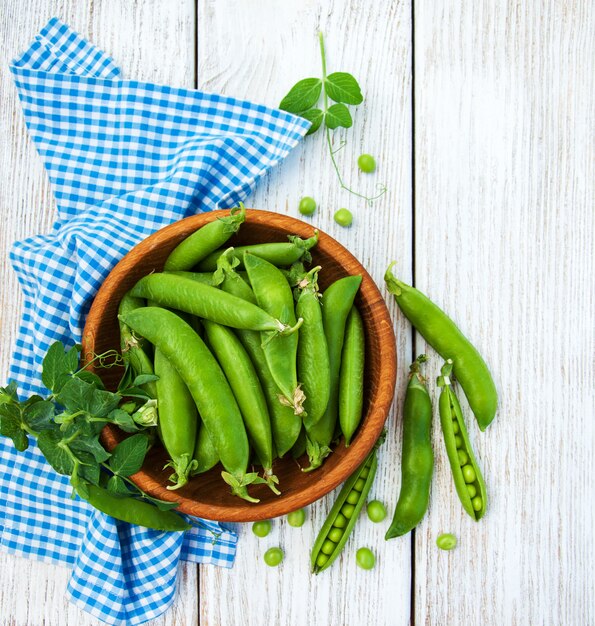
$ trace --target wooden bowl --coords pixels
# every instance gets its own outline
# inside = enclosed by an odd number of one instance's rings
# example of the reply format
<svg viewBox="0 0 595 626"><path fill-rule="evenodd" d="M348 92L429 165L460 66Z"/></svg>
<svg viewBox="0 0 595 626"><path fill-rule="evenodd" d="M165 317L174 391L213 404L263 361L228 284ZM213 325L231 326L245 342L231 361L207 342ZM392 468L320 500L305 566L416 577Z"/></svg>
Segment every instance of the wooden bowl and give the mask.
<svg viewBox="0 0 595 626"><path fill-rule="evenodd" d="M249 503L231 495L229 489L220 477L221 465L194 478L184 487L176 491L167 490L169 470L163 470L167 456L162 446L154 446L147 455L142 470L132 477L135 483L148 494L167 501L179 501L179 512L212 520L242 522L273 518L303 507L322 497L347 479L364 459L382 432L393 399L396 374L396 353L393 326L383 299L373 280L354 256L330 236L319 231L319 242L312 252L313 264L323 266L318 279L322 290L333 281L347 275L361 274L363 279L356 303L363 317L366 341L366 366L364 398L364 418L349 448L340 443L319 469L310 473L301 472L300 466L307 467L307 457L295 460L289 455L274 462L274 473L279 477L281 496L274 495L266 485L250 486L250 493L261 500L258 504ZM215 211L189 217L159 230L136 246L115 266L99 290L89 312L83 334L83 355L99 354L109 349L119 349L119 334L117 312L121 297L143 276L151 272L162 270L166 257L179 242L199 228L228 211ZM286 240L288 234L293 234L306 238L313 235L314 227L297 219L261 210L247 210L246 221L228 243L234 245ZM103 443L109 451L127 435L113 425L107 425L102 434ZM99 372L108 388L114 389L122 373L120 367Z"/></svg>

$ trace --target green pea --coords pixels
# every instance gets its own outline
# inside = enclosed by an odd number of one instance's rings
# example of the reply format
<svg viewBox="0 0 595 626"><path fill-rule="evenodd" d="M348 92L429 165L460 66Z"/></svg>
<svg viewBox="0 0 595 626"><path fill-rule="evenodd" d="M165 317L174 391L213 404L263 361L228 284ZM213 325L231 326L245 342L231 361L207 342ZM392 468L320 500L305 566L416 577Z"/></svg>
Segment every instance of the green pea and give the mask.
<svg viewBox="0 0 595 626"><path fill-rule="evenodd" d="M451 550L455 548L457 544L457 539L453 534L449 533L445 533L437 536L436 544L440 549L445 550Z"/></svg>
<svg viewBox="0 0 595 626"><path fill-rule="evenodd" d="M458 449L462 448L463 444L463 440L462 439L459 435L455 435L454 439L456 448Z"/></svg>
<svg viewBox="0 0 595 626"><path fill-rule="evenodd" d="M344 504L341 509L341 513L348 519L352 519L351 518L355 509L355 506L352 504Z"/></svg>
<svg viewBox="0 0 595 626"><path fill-rule="evenodd" d="M367 513L368 517L371 521L375 523L379 523L383 521L386 517L387 513L386 509L383 503L378 500L371 500L367 505Z"/></svg>
<svg viewBox="0 0 595 626"><path fill-rule="evenodd" d="M263 558L265 562L268 566L274 567L280 564L283 559L284 555L283 551L279 547L274 547L267 550L264 554Z"/></svg>
<svg viewBox="0 0 595 626"><path fill-rule="evenodd" d="M474 498L475 497L477 493L477 489L474 484L469 484L468 483L467 488L470 498Z"/></svg>
<svg viewBox="0 0 595 626"><path fill-rule="evenodd" d="M347 519L342 513L338 513L332 525L338 528L345 528L347 524Z"/></svg>
<svg viewBox="0 0 595 626"><path fill-rule="evenodd" d="M339 528L333 527L329 532L328 537L332 542L337 543L340 541L343 535L343 530Z"/></svg>
<svg viewBox="0 0 595 626"><path fill-rule="evenodd" d="M457 434L460 432L460 428L458 423L456 419L452 422L453 429L452 429L454 434L456 435Z"/></svg>
<svg viewBox="0 0 595 626"><path fill-rule="evenodd" d="M316 208L316 201L311 197L305 196L301 198L299 204L298 209L301 214L307 216L311 216L315 212Z"/></svg>
<svg viewBox="0 0 595 626"><path fill-rule="evenodd" d="M359 477L365 480L368 477L369 473L369 467L365 467L361 472Z"/></svg>
<svg viewBox="0 0 595 626"><path fill-rule="evenodd" d="M375 562L375 557L373 552L368 548L362 547L357 550L356 555L356 562L359 567L366 570L370 570L374 568Z"/></svg>
<svg viewBox="0 0 595 626"><path fill-rule="evenodd" d="M360 170L365 173L373 173L376 169L376 162L373 156L369 154L363 154L358 157L357 163Z"/></svg>
<svg viewBox="0 0 595 626"><path fill-rule="evenodd" d="M360 477L355 483L353 487L354 491L361 492L364 487L365 483L365 479Z"/></svg>
<svg viewBox="0 0 595 626"><path fill-rule="evenodd" d="M328 556L320 551L316 560L316 565L319 567L323 567L326 563L328 560Z"/></svg>
<svg viewBox="0 0 595 626"><path fill-rule="evenodd" d="M468 454L463 450L457 450L457 451L459 462L461 466L465 466L468 462L469 458Z"/></svg>
<svg viewBox="0 0 595 626"><path fill-rule="evenodd" d="M353 215L347 208L342 208L335 212L334 217L335 222L343 227L347 227L351 225L353 220Z"/></svg>
<svg viewBox="0 0 595 626"><path fill-rule="evenodd" d="M483 503L481 496L477 496L472 499L472 504L473 508L475 511L479 511L482 509Z"/></svg>
<svg viewBox="0 0 595 626"><path fill-rule="evenodd" d="M321 552L322 552L327 555L328 555L332 554L336 546L336 544L330 540L328 539L326 540L325 540L321 547Z"/></svg>
<svg viewBox="0 0 595 626"><path fill-rule="evenodd" d="M466 483L473 483L476 479L476 475L475 471L471 465L466 465L462 467L462 471L463 477Z"/></svg>
<svg viewBox="0 0 595 626"><path fill-rule="evenodd" d="M295 527L301 527L304 523L306 518L306 514L303 508L292 512L287 515L287 520L290 526Z"/></svg>
<svg viewBox="0 0 595 626"><path fill-rule="evenodd" d="M271 524L270 520L265 520L261 521L253 522L252 528L252 532L258 537L262 538L267 536L270 532L271 528Z"/></svg>
<svg viewBox="0 0 595 626"><path fill-rule="evenodd" d="M357 504L358 501L360 496L360 493L355 491L351 491L347 497L346 502L353 505Z"/></svg>

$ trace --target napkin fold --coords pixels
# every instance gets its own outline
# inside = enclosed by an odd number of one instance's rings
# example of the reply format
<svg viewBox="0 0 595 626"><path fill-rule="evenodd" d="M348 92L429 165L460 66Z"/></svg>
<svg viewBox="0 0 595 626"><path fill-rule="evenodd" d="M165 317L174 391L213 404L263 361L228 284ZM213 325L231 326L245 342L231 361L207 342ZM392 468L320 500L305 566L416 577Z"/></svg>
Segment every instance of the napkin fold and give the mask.
<svg viewBox="0 0 595 626"><path fill-rule="evenodd" d="M134 245L159 228L194 213L235 206L252 192L259 178L286 157L308 131L309 123L301 118L254 103L195 90L124 79L112 59L55 17L42 29L28 49L10 63L29 132L44 163L57 204L57 218L50 232L15 243L9 255L24 294L24 310L8 377L17 383L20 396L46 393L40 379L42 357L53 342L60 339L68 346L80 342L86 316L96 291L112 268ZM0 437L0 547L12 553L70 566L73 570L68 588L69 600L108 624L140 624L161 614L173 601L178 563L182 560L232 567L237 535L218 523L188 517L194 528L185 533L162 533L116 521L77 498L73 500L68 478L54 473L32 441L26 453L17 453L7 439Z"/></svg>

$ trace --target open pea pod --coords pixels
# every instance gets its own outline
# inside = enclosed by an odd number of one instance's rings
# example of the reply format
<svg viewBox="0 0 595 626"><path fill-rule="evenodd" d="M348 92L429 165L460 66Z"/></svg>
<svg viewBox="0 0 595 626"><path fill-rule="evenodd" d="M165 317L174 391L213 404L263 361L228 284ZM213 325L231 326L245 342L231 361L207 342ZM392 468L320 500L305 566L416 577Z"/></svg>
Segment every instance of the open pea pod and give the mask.
<svg viewBox="0 0 595 626"><path fill-rule="evenodd" d="M443 366L437 383L442 389L439 401L440 420L446 449L456 490L464 509L475 521L479 521L485 514L487 506L487 496L485 483L471 446L463 418L462 411L458 400L452 388L451 376L453 363L449 358Z"/></svg>
<svg viewBox="0 0 595 626"><path fill-rule="evenodd" d="M353 529L373 483L377 468L377 447L385 440L383 435L363 462L345 483L338 496L315 541L311 554L311 568L313 573L318 573L328 568L340 554Z"/></svg>

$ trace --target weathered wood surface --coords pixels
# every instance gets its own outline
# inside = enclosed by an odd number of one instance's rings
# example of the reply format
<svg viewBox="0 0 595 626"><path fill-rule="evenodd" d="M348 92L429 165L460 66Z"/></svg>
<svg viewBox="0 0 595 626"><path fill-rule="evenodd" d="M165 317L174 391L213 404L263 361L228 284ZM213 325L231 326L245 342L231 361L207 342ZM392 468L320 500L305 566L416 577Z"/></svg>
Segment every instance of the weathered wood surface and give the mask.
<svg viewBox="0 0 595 626"><path fill-rule="evenodd" d="M93 3L7 0L0 9L1 93L0 208L5 221L0 233L0 378L5 379L21 308L18 285L6 258L12 241L50 228L54 209L46 177L26 131L6 63L52 15L58 15L115 57L127 76L201 88L275 105L297 79L320 73L317 30L325 32L329 70L351 71L361 82L367 100L356 112L345 146L337 155L349 185L371 192L377 180L388 186L387 195L370 207L339 189L322 137L309 137L282 165L263 180L250 204L296 216L300 196L313 195L322 205L312 222L354 251L380 286L388 259L397 259L399 276L412 281L446 309L481 350L493 372L502 400L496 423L481 435L460 393L471 438L486 478L490 499L489 512L479 525L467 518L456 499L436 419L435 446L437 460L430 512L413 537L384 543L386 524L376 526L363 517L340 562L317 578L308 575L308 551L332 501L332 495L309 508L307 525L297 530L276 519L270 536L260 541L243 525L234 569L184 566L173 610L151 624L255 625L308 623L316 626L374 624L595 624L593 583L594 471L595 340L594 107L595 20L588 2L545 3L418 1L403 1L364 2L243 0L154 1L97 0ZM69 571L0 553L0 625L97 624L63 599ZM398 408L413 347L411 329L389 300L397 335L400 364L397 396L373 494L393 508L400 480ZM378 564L371 573L355 568L354 552L362 544L378 551ZM354 160L365 150L378 157L378 173L372 177L358 175ZM287 558L277 570L265 567L261 554L273 544L283 547ZM451 553L439 552L435 537L446 530L459 536L459 547ZM355 217L353 228L343 230L331 220L335 208L350 207ZM430 349L429 380L438 373L441 361ZM420 351L428 349L418 336L415 345Z"/></svg>

